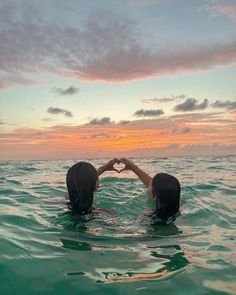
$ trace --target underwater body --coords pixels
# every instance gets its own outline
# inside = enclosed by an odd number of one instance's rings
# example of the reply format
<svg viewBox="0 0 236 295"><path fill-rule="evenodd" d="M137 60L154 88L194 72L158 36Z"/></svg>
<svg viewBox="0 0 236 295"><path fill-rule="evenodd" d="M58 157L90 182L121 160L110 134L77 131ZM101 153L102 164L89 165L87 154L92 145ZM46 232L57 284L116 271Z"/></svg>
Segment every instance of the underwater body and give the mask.
<svg viewBox="0 0 236 295"><path fill-rule="evenodd" d="M236 252L235 248L236 228L236 156L204 156L196 157L139 158L131 160L152 176L162 171L176 176L181 184L181 209L175 221L168 225L152 222L147 213L153 208L153 202L146 197L145 187L131 171L125 171L119 174L115 172L105 172L100 178L100 187L94 196L94 206L113 210L80 218L73 216L67 205L68 197L65 181L66 171L79 160L29 161L0 161L0 168L0 219L0 286L1 294L158 294L236 294L235 278L236 274ZM87 159L97 168L106 163L108 159Z"/></svg>

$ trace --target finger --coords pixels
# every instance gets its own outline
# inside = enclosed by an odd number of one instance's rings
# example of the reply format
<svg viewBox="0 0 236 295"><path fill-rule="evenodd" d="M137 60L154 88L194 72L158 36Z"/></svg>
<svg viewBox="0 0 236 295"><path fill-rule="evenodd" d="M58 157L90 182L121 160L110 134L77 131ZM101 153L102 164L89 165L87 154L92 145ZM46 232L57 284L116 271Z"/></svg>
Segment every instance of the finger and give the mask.
<svg viewBox="0 0 236 295"><path fill-rule="evenodd" d="M119 173L119 170L114 168L111 170L114 171L118 173Z"/></svg>
<svg viewBox="0 0 236 295"><path fill-rule="evenodd" d="M115 163L120 164L120 162L118 158L114 158L113 161L114 165Z"/></svg>
<svg viewBox="0 0 236 295"><path fill-rule="evenodd" d="M116 159L115 158L111 160L110 163L115 163L116 161Z"/></svg>
<svg viewBox="0 0 236 295"><path fill-rule="evenodd" d="M120 158L119 160L121 163L125 163L126 161L126 159L124 158Z"/></svg>

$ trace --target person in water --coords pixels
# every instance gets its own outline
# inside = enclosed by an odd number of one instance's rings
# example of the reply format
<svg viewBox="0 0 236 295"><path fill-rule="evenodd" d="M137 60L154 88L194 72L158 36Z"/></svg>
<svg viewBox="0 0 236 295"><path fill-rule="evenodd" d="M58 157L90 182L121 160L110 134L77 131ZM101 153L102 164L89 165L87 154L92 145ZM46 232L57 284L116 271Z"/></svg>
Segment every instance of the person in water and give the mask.
<svg viewBox="0 0 236 295"><path fill-rule="evenodd" d="M124 168L119 171L120 172L127 170L130 170L135 173L147 188L147 196L150 198L155 200L155 206L154 210L155 216L164 220L174 216L179 210L180 204L180 194L181 190L180 188L180 184L177 178L171 175L164 173L158 173L152 178L131 161L125 158L123 158L117 161L124 164Z"/></svg>
<svg viewBox="0 0 236 295"><path fill-rule="evenodd" d="M70 203L73 212L79 215L83 215L95 212L100 210L93 207L93 196L99 185L99 176L106 171L115 171L119 173L126 170L130 170L134 172L148 189L147 191L149 198L155 200L155 207L154 212L156 216L164 220L175 215L179 211L180 199L180 183L174 176L164 173L158 173L152 178L135 164L126 158L118 159L113 159L103 166L96 170L92 164L85 162L79 162L73 165L68 171L66 177L66 182L69 195ZM126 166L120 170L115 169L113 165L117 163L118 164L122 163Z"/></svg>
<svg viewBox="0 0 236 295"><path fill-rule="evenodd" d="M113 171L120 172L114 168L114 164L119 162L117 159L113 159L103 166L96 170L94 166L87 162L82 161L75 164L71 167L69 169L66 176L66 181L69 197L72 212L78 215L83 215L99 211L99 209L94 208L93 205L94 192L96 191L99 186L99 176L106 171Z"/></svg>

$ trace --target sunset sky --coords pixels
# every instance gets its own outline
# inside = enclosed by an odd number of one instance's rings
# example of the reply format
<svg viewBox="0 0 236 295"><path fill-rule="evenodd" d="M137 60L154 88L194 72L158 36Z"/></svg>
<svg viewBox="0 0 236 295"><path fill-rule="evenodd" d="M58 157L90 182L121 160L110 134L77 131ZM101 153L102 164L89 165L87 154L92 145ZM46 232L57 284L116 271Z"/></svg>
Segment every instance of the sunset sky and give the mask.
<svg viewBox="0 0 236 295"><path fill-rule="evenodd" d="M62 0L0 0L0 159L66 159L94 157L131 157L236 154L236 0Z"/></svg>

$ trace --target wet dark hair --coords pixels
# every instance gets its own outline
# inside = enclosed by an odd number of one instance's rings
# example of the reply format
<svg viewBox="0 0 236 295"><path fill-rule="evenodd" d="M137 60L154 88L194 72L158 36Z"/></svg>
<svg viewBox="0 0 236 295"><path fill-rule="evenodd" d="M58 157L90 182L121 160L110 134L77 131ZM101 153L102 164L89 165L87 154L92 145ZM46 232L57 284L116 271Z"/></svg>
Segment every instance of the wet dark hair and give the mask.
<svg viewBox="0 0 236 295"><path fill-rule="evenodd" d="M153 193L156 197L156 205L155 212L157 216L163 219L166 219L170 217L175 215L179 210L180 202L180 190L181 192L180 185L178 179L171 175L164 173L158 173L153 177L152 182L152 187Z"/></svg>
<svg viewBox="0 0 236 295"><path fill-rule="evenodd" d="M66 177L66 181L71 207L73 212L79 215L87 214L91 212L93 201L93 196L96 185L98 178L97 172L94 166L89 163L85 162L78 162L71 167L68 171Z"/></svg>

